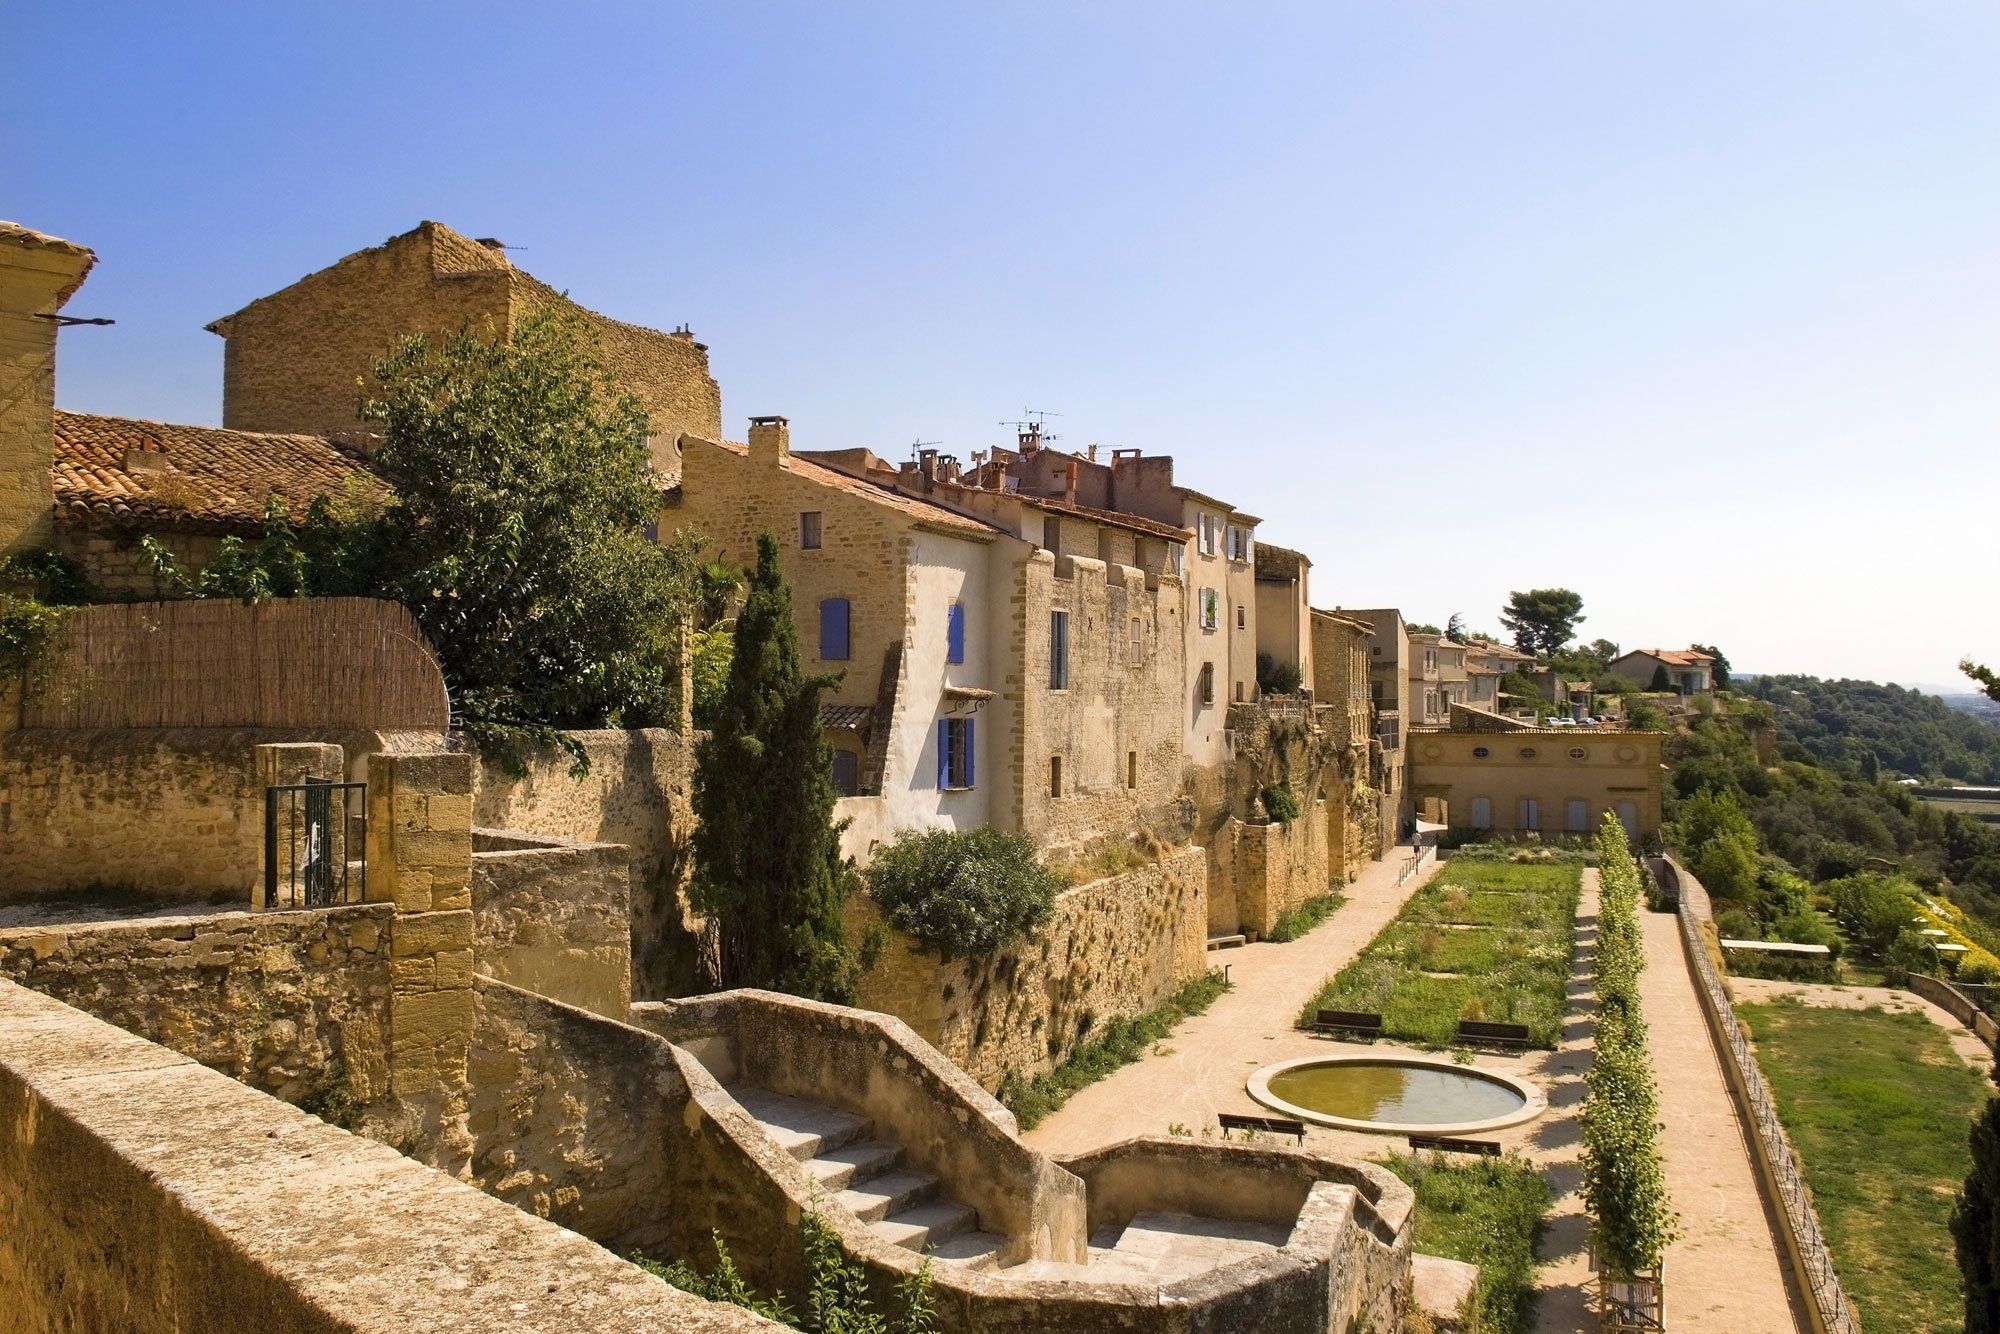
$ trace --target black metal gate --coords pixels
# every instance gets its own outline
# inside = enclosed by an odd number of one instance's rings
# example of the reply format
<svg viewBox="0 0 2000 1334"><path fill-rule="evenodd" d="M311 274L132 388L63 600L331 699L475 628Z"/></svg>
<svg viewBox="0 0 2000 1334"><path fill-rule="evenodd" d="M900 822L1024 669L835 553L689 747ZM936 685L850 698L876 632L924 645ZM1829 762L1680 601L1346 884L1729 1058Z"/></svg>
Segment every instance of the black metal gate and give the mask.
<svg viewBox="0 0 2000 1334"><path fill-rule="evenodd" d="M267 787L265 810L265 908L320 908L361 901L366 897L366 783L339 783L309 778L302 783Z"/></svg>

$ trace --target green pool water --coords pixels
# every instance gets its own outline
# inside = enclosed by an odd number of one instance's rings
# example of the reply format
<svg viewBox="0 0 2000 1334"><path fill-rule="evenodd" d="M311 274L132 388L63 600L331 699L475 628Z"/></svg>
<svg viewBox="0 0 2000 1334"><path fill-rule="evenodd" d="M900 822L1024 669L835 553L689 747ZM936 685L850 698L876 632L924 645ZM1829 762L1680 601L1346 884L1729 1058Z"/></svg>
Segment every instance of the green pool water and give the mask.
<svg viewBox="0 0 2000 1334"><path fill-rule="evenodd" d="M1346 1062L1296 1068L1271 1077L1268 1090L1278 1098L1296 1106L1347 1119L1410 1125L1448 1125L1477 1122L1518 1112L1527 1104L1524 1096L1508 1086L1467 1071L1381 1062Z"/></svg>

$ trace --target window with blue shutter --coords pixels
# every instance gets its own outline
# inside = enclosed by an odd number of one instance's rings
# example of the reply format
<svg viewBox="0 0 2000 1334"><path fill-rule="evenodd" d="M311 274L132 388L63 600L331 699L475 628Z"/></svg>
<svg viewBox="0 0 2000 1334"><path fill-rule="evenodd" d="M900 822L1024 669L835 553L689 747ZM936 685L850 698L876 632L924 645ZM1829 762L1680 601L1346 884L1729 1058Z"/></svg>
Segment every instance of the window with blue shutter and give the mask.
<svg viewBox="0 0 2000 1334"><path fill-rule="evenodd" d="M843 661L850 657L850 604L846 598L827 598L819 603L819 656L822 660Z"/></svg>
<svg viewBox="0 0 2000 1334"><path fill-rule="evenodd" d="M946 718L938 723L938 787L945 791L971 789L975 784L975 743L974 720L969 718Z"/></svg>
<svg viewBox="0 0 2000 1334"><path fill-rule="evenodd" d="M965 660L965 608L961 603L954 601L948 606L947 623L947 663L952 664L963 664Z"/></svg>

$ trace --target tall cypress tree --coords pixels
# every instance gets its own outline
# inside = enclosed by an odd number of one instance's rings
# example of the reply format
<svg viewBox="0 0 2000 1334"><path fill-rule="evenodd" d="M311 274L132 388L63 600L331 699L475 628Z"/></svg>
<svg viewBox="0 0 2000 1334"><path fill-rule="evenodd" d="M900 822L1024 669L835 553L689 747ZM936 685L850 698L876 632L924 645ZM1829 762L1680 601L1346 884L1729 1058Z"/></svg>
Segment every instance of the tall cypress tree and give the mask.
<svg viewBox="0 0 2000 1334"><path fill-rule="evenodd" d="M1951 1226L1965 1290L1965 1334L2000 1334L2000 1097L1991 1097L1969 1132L1973 1163L1952 1216Z"/></svg>
<svg viewBox="0 0 2000 1334"><path fill-rule="evenodd" d="M759 535L757 563L736 627L731 668L710 734L698 744L693 804L698 823L692 840L695 864L690 900L712 921L717 937L717 980L722 987L763 987L823 1000L851 999L856 970L842 931L842 905L854 872L840 852L828 747L819 720L819 694L839 678L801 676L789 590L778 569L776 540L768 531Z"/></svg>

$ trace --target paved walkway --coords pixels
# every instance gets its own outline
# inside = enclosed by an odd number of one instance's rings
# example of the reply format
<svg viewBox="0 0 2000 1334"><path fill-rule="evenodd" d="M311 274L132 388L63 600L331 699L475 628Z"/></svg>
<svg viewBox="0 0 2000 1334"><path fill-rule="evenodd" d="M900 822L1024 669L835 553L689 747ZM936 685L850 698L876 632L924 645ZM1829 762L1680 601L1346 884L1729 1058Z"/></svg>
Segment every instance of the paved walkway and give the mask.
<svg viewBox="0 0 2000 1334"><path fill-rule="evenodd" d="M1751 1330L1774 1334L1804 1328L1780 1255L1781 1242L1760 1193L1745 1133L1702 1011L1674 914L1641 912L1647 966L1641 975L1641 1005L1648 1026L1649 1049L1661 1094L1662 1147L1671 1197L1681 1216L1683 1235L1667 1255L1667 1325L1679 1334L1734 1334ZM1730 979L1739 997L1746 980Z"/></svg>
<svg viewBox="0 0 2000 1334"><path fill-rule="evenodd" d="M1233 987L1205 1013L1186 1022L1147 1056L1083 1090L1024 1137L1031 1146L1056 1154L1079 1152L1144 1134L1163 1134L1176 1125L1213 1132L1218 1111L1264 1112L1244 1091L1248 1075L1265 1064L1295 1056L1324 1054L1328 1044L1292 1027L1299 1012L1326 979L1353 958L1436 870L1436 857L1400 888L1395 882L1411 855L1406 846L1374 864L1344 890L1348 900L1325 922L1295 942L1261 943L1210 953L1210 963L1230 968ZM1348 1141L1366 1141L1368 1153L1402 1145L1379 1137L1347 1135Z"/></svg>
<svg viewBox="0 0 2000 1334"><path fill-rule="evenodd" d="M1494 1136L1536 1162L1550 1188L1551 1204L1537 1247L1535 1330L1558 1334L1595 1328L1588 1303L1593 1281L1588 1262L1588 1225L1580 1193L1581 1136L1576 1119L1586 1092L1585 1077L1591 1063L1595 1028L1594 963L1599 895L1599 872L1587 867L1582 876L1564 1024L1557 1051L1540 1056L1533 1073L1549 1100L1549 1113L1523 1129L1530 1132L1524 1142L1512 1143L1508 1135Z"/></svg>

